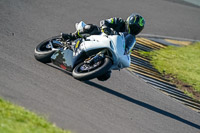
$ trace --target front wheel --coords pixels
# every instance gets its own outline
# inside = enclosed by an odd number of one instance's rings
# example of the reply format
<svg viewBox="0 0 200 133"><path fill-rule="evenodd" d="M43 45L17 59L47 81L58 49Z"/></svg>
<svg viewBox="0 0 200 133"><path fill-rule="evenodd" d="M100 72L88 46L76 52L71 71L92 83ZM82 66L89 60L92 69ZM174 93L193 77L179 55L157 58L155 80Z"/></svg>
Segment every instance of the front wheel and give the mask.
<svg viewBox="0 0 200 133"><path fill-rule="evenodd" d="M34 53L35 59L43 63L50 63L51 61L51 57L55 52L55 50L52 50L52 49L48 47L50 41L53 40L60 39L60 36L56 36L51 38L50 38L40 43L35 49Z"/></svg>
<svg viewBox="0 0 200 133"><path fill-rule="evenodd" d="M100 76L104 74L111 68L112 64L112 63L111 59L110 59L106 57L106 58L103 59L99 61L94 64L90 65L83 62L79 64L74 68L72 73L73 77L79 80L89 80Z"/></svg>

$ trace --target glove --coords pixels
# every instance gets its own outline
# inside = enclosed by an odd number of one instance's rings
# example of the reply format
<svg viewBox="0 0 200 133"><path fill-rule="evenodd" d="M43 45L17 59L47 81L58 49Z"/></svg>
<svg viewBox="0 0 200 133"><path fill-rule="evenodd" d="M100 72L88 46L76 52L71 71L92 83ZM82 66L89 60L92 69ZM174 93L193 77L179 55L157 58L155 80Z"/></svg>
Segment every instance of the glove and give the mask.
<svg viewBox="0 0 200 133"><path fill-rule="evenodd" d="M102 26L101 29L102 32L108 35L116 35L118 33L116 31L111 28L110 28L106 26Z"/></svg>
<svg viewBox="0 0 200 133"><path fill-rule="evenodd" d="M64 33L61 33L61 37L65 40L75 40L77 38L76 33L72 33L68 34Z"/></svg>
<svg viewBox="0 0 200 133"><path fill-rule="evenodd" d="M61 37L65 40L67 40L71 38L71 35L70 34L62 33L61 32Z"/></svg>

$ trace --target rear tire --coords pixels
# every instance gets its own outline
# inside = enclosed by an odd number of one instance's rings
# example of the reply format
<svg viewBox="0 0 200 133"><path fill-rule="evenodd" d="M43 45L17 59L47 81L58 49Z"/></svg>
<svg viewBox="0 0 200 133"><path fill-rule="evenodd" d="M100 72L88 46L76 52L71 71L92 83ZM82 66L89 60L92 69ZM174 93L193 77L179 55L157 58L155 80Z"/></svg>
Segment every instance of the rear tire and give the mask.
<svg viewBox="0 0 200 133"><path fill-rule="evenodd" d="M35 59L43 63L50 63L51 61L51 57L55 52L55 50L47 49L45 49L46 45L50 42L48 41L55 39L60 38L60 36L57 36L50 38L42 42L35 48L34 55Z"/></svg>
<svg viewBox="0 0 200 133"><path fill-rule="evenodd" d="M112 61L108 58L105 58L103 62L100 66L95 69L88 72L81 72L80 69L81 66L85 64L83 62L79 64L74 68L72 73L73 77L79 80L89 80L95 78L104 74L110 69L112 65Z"/></svg>

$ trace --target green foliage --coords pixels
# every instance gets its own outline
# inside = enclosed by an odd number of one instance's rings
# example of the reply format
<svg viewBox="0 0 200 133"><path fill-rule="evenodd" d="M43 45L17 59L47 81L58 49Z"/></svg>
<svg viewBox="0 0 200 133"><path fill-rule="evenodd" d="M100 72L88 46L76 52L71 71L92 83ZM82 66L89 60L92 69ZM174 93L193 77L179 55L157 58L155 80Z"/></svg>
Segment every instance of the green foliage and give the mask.
<svg viewBox="0 0 200 133"><path fill-rule="evenodd" d="M194 44L182 47L178 47L170 46L164 49L153 51L148 53L148 56L151 56L152 61L151 62L158 71L162 73L164 72L166 74L172 74L176 76L177 76L178 79L193 86L194 87L196 92L200 92L200 42Z"/></svg>
<svg viewBox="0 0 200 133"><path fill-rule="evenodd" d="M0 133L70 133L70 131L65 131L56 127L56 126L48 122L43 118L33 113L28 111L23 108L12 104L1 99L0 100Z"/></svg>
<svg viewBox="0 0 200 133"><path fill-rule="evenodd" d="M189 92L186 90L183 92L188 96L194 99L195 99L193 94Z"/></svg>

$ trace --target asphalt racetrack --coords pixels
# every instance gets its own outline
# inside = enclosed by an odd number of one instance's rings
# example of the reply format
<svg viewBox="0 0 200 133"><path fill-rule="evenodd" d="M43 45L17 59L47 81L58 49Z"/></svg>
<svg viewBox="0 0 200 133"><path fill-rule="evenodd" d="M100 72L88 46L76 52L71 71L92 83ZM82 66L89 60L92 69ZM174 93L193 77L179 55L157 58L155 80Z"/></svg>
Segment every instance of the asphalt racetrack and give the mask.
<svg viewBox="0 0 200 133"><path fill-rule="evenodd" d="M73 78L70 73L67 73L55 68L50 63L49 65L43 64L35 60L33 55L35 46L42 41L61 32L71 32L75 31L74 24L82 20L88 23L99 24L100 20L112 17L121 17L125 19L128 15L134 12L140 13L146 20L146 26L142 33L185 38L200 40L200 31L199 27L200 21L200 9L197 5L193 5L179 0L96 0L90 1L88 0L0 0L0 97L25 107L30 110L46 116L52 122L58 126L65 129L69 129L77 133L200 133L200 114L183 105L175 100L154 89L135 75L126 70L116 71L112 72L112 76L107 82L101 82L95 79L87 82L81 82Z"/></svg>

